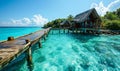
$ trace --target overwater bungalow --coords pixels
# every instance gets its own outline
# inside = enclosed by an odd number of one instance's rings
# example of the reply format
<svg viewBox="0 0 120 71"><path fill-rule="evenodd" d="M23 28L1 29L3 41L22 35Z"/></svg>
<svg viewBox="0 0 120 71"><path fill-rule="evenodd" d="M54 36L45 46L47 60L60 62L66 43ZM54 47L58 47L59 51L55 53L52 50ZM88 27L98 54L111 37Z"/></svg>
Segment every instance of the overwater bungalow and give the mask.
<svg viewBox="0 0 120 71"><path fill-rule="evenodd" d="M85 33L100 34L100 33L107 34L119 34L120 32L119 30L112 30L100 29L101 27L101 23L102 21L95 8L93 8L91 9L86 11L82 13L78 14L74 17L72 21L70 21L66 20L61 23L60 24L60 28L65 29L63 30L68 29L68 31L71 30L73 32L77 31L75 32Z"/></svg>
<svg viewBox="0 0 120 71"><path fill-rule="evenodd" d="M96 11L94 7L93 9L88 10L75 16L75 18L73 20L73 24L72 24L74 28L78 28L76 29L82 28L80 29L84 30L84 32L92 30L93 31L94 30L96 30L94 31L99 30L101 23L102 22L100 17Z"/></svg>
<svg viewBox="0 0 120 71"><path fill-rule="evenodd" d="M63 28L67 28L71 27L72 23L70 21L66 20L64 20L61 24L60 22L60 27Z"/></svg>

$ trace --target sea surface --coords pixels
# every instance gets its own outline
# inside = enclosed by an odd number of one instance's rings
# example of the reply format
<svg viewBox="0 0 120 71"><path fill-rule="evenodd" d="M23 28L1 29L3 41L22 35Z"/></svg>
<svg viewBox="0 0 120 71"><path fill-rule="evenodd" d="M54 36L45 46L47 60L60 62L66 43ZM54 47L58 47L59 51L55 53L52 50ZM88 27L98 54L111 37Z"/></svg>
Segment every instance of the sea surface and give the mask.
<svg viewBox="0 0 120 71"><path fill-rule="evenodd" d="M33 45L32 48L33 71L120 71L120 35L87 35L81 34L63 33L59 34L57 30L52 30L49 34L46 40L41 39L42 47L43 48L39 48L38 45L38 44ZM22 54L22 55L18 57L18 58L5 68L4 67L3 71L29 71L29 68L27 62L25 58L25 53Z"/></svg>
<svg viewBox="0 0 120 71"><path fill-rule="evenodd" d="M14 27L0 27L0 41L7 40L8 37L11 36L15 37L16 38L20 36L28 34L34 32L38 30L41 30L43 28L33 27L16 27L18 28Z"/></svg>

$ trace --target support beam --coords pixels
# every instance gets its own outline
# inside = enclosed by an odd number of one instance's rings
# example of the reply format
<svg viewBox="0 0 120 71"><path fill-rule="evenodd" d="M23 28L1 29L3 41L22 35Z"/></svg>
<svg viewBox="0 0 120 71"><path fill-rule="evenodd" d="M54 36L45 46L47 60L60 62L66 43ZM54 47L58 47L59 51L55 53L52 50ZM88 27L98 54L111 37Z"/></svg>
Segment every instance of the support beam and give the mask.
<svg viewBox="0 0 120 71"><path fill-rule="evenodd" d="M65 28L63 29L64 31L65 34Z"/></svg>
<svg viewBox="0 0 120 71"><path fill-rule="evenodd" d="M31 52L31 48L30 46L28 50L27 48L26 54L27 64L30 71L34 70L33 69L33 65Z"/></svg>
<svg viewBox="0 0 120 71"><path fill-rule="evenodd" d="M60 34L61 25L59 28L59 32Z"/></svg>
<svg viewBox="0 0 120 71"><path fill-rule="evenodd" d="M76 33L78 33L78 27L76 30Z"/></svg>
<svg viewBox="0 0 120 71"><path fill-rule="evenodd" d="M68 34L70 32L68 28Z"/></svg>
<svg viewBox="0 0 120 71"><path fill-rule="evenodd" d="M39 39L38 44L39 48L43 47L42 46L40 41Z"/></svg>
<svg viewBox="0 0 120 71"><path fill-rule="evenodd" d="M47 38L48 36L48 32L50 31L46 31L45 34Z"/></svg>
<svg viewBox="0 0 120 71"><path fill-rule="evenodd" d="M52 33L53 35L53 30L51 31Z"/></svg>
<svg viewBox="0 0 120 71"><path fill-rule="evenodd" d="M87 22L86 20L85 22L84 33L86 33L86 30L87 26L86 28Z"/></svg>
<svg viewBox="0 0 120 71"><path fill-rule="evenodd" d="M32 58L31 50L31 46L29 46L29 47L26 51L26 58L28 67L30 71L34 70L33 69L33 65ZM30 40L28 39L24 40L26 41L26 44L30 43Z"/></svg>
<svg viewBox="0 0 120 71"><path fill-rule="evenodd" d="M44 33L44 40L46 40L46 35L47 35L45 30Z"/></svg>
<svg viewBox="0 0 120 71"><path fill-rule="evenodd" d="M59 29L59 34L60 32L60 27Z"/></svg>
<svg viewBox="0 0 120 71"><path fill-rule="evenodd" d="M46 39L46 35L45 34L43 38L44 38L45 41Z"/></svg>

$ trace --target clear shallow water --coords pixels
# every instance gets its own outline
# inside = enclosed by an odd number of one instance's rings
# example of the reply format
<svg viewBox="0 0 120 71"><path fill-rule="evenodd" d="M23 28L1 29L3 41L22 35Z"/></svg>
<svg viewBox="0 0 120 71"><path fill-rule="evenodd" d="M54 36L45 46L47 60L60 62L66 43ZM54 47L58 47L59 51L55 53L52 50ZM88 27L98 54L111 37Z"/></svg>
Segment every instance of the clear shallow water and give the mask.
<svg viewBox="0 0 120 71"><path fill-rule="evenodd" d="M2 28L0 28L0 41L4 40L8 40L6 39L10 36L14 36L15 38L23 35L28 34L32 32L34 32L41 29L43 28L38 28L34 27L36 28L26 27L21 28L23 27L16 28L14 27L5 27L7 28L4 27Z"/></svg>
<svg viewBox="0 0 120 71"><path fill-rule="evenodd" d="M93 35L89 35L73 34L56 34L58 33L51 34L51 32L45 41L43 39L42 44L42 48L39 48L37 44L31 47L33 48L32 55L33 59L34 67L33 71L120 71L120 35L101 35L97 36ZM28 69L26 60L24 58L23 60L21 59L22 60L10 66L5 69L7 71L29 71ZM25 55L22 55L22 56L17 59L19 59Z"/></svg>

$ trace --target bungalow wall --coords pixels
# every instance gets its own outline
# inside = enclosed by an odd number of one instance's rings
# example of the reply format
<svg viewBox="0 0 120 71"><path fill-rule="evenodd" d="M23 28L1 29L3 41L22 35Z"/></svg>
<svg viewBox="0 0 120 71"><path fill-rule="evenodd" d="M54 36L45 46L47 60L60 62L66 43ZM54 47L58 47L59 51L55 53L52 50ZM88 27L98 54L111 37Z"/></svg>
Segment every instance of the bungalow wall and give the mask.
<svg viewBox="0 0 120 71"><path fill-rule="evenodd" d="M73 27L78 28L96 28L100 27L100 22L97 18L96 20L94 19L95 20L90 19L89 20L79 23L75 23L75 26Z"/></svg>

